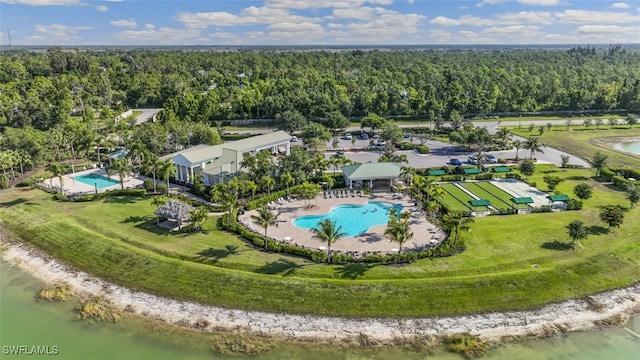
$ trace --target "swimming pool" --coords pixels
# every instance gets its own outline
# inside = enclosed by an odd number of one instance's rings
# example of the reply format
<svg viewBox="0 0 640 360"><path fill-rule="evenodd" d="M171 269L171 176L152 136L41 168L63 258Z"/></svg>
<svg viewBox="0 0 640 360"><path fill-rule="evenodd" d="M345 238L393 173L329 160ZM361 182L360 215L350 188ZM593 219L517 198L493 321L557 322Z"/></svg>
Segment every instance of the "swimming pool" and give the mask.
<svg viewBox="0 0 640 360"><path fill-rule="evenodd" d="M93 187L97 186L98 189L100 189L108 187L119 184L119 181L110 178L94 173L89 173L91 174L86 174L73 177L74 180L89 185Z"/></svg>
<svg viewBox="0 0 640 360"><path fill-rule="evenodd" d="M389 218L388 210L393 206L400 212L403 208L401 205L378 202L368 202L363 205L340 205L333 208L330 213L322 215L309 215L296 218L293 222L295 226L306 229L315 228L320 221L328 218L336 222L338 226L342 226L342 231L346 232L348 237L354 237L363 234L372 226L386 224Z"/></svg>

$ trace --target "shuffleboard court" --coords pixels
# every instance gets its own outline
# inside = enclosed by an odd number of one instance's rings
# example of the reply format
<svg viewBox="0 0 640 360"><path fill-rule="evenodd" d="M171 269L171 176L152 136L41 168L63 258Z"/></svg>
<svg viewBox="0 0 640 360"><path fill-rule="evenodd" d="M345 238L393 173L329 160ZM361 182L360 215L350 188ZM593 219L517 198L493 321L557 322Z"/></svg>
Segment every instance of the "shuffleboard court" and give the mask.
<svg viewBox="0 0 640 360"><path fill-rule="evenodd" d="M489 199L492 206L498 209L510 209L511 206L508 194L504 193L504 199L494 194L498 191L491 191L485 188L481 185L482 183L469 182L460 184L466 189L473 193L478 197L482 199Z"/></svg>
<svg viewBox="0 0 640 360"><path fill-rule="evenodd" d="M471 206L469 202L472 200L476 200L472 196L468 194L459 188L454 184L449 183L439 185L446 191L448 195L452 195L449 197L456 200L464 206L465 211L473 210L484 211L489 209L485 206L479 206L474 209ZM451 203L447 202L451 206L455 204L452 200Z"/></svg>

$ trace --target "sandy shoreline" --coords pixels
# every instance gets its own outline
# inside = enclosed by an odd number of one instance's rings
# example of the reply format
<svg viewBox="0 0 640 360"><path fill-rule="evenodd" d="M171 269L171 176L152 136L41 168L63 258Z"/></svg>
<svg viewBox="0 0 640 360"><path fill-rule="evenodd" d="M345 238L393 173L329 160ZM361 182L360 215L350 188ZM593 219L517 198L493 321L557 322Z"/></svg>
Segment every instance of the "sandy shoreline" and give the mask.
<svg viewBox="0 0 640 360"><path fill-rule="evenodd" d="M640 312L640 284L591 296L591 304L584 300L572 300L548 305L536 310L451 317L396 319L351 319L301 315L278 314L230 309L171 299L127 289L68 267L44 253L27 245L12 241L4 231L0 231L0 257L5 261L21 268L36 278L47 283L67 283L75 293L84 296L102 296L118 307L129 311L134 314L190 328L198 321L206 320L208 324L204 331L222 330L252 332L280 337L293 337L301 339L321 339L325 341L341 341L363 334L382 342L401 337L422 336L443 336L464 333L470 333L488 341L497 341L506 338L545 336L561 331L579 330L596 326L614 317L628 318L630 314Z"/></svg>

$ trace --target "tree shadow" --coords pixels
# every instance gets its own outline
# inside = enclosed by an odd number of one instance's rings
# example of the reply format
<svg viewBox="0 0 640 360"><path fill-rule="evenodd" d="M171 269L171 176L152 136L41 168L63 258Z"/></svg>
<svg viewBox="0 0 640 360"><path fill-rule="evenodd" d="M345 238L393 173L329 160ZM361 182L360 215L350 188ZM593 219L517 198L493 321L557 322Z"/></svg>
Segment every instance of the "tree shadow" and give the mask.
<svg viewBox="0 0 640 360"><path fill-rule="evenodd" d="M570 176L565 178L566 180L575 181L587 181L592 179L592 177L582 176Z"/></svg>
<svg viewBox="0 0 640 360"><path fill-rule="evenodd" d="M630 209L631 208L618 204L614 205L598 205L597 208L601 210L605 208L606 207L611 207L609 206L615 207L619 209L624 212L628 212Z"/></svg>
<svg viewBox="0 0 640 360"><path fill-rule="evenodd" d="M546 242L541 245L542 248L550 250L559 251L563 251L571 249L575 248L574 247L571 243L560 242L556 240L557 241L550 242Z"/></svg>
<svg viewBox="0 0 640 360"><path fill-rule="evenodd" d="M343 278L351 279L355 279L365 274L369 270L375 266L368 263L352 263L341 266L340 269L335 273Z"/></svg>
<svg viewBox="0 0 640 360"><path fill-rule="evenodd" d="M148 221L149 219L149 217L145 216L130 216L127 218L120 222L123 223L135 223L139 222Z"/></svg>
<svg viewBox="0 0 640 360"><path fill-rule="evenodd" d="M294 275L296 271L305 265L298 264L292 261L284 259L278 259L278 260L265 264L266 265L256 270L260 273L273 275L282 273L282 276L287 276Z"/></svg>
<svg viewBox="0 0 640 360"><path fill-rule="evenodd" d="M596 225L592 225L594 226L590 226L588 229L589 234L594 235L601 235L606 234L610 232L610 229L602 226Z"/></svg>
<svg viewBox="0 0 640 360"><path fill-rule="evenodd" d="M366 233L357 237L360 242L371 243L375 243L384 240L384 238L378 234L372 233Z"/></svg>
<svg viewBox="0 0 640 360"><path fill-rule="evenodd" d="M222 259L227 257L231 255L236 255L238 252L238 246L234 245L226 245L224 249L220 249L210 248L201 251L197 253L197 260L207 263L215 263Z"/></svg>
<svg viewBox="0 0 640 360"><path fill-rule="evenodd" d="M157 235L168 235L172 232L170 230L162 227L157 224L155 218L151 219L150 219L145 218L141 220L147 220L135 225L136 229L137 228L145 230L153 233ZM127 219L125 219L122 223L126 223Z"/></svg>
<svg viewBox="0 0 640 360"><path fill-rule="evenodd" d="M143 198L139 197L129 196L112 196L114 197L109 197L104 200L103 202L107 203L122 204L134 204L136 203Z"/></svg>
<svg viewBox="0 0 640 360"><path fill-rule="evenodd" d="M6 202L0 203L0 207L6 207L6 208L10 207L24 203L27 203L28 201L27 199L23 198L19 198Z"/></svg>

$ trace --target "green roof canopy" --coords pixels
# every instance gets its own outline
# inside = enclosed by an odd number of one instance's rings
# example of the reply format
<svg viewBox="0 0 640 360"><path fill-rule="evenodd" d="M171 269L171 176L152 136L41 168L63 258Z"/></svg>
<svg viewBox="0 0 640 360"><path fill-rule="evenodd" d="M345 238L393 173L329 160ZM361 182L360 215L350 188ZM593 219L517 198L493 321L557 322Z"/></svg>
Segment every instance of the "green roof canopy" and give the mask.
<svg viewBox="0 0 640 360"><path fill-rule="evenodd" d="M445 171L440 169L441 170L428 170L428 175L431 176L441 176L446 174L446 172Z"/></svg>
<svg viewBox="0 0 640 360"><path fill-rule="evenodd" d="M464 169L464 175L479 174L480 172L480 170L476 168L468 168Z"/></svg>
<svg viewBox="0 0 640 360"><path fill-rule="evenodd" d="M509 167L505 166L497 166L492 168L492 171L496 173L503 173L510 172L511 169Z"/></svg>
<svg viewBox="0 0 640 360"><path fill-rule="evenodd" d="M489 199L478 199L476 200L471 200L469 201L471 205L475 207L480 206L490 206L491 204Z"/></svg>
<svg viewBox="0 0 640 360"><path fill-rule="evenodd" d="M341 168L345 177L351 181L359 180L394 179L400 177L402 165L399 163L386 162L378 163L367 162L362 164L347 166Z"/></svg>
<svg viewBox="0 0 640 360"><path fill-rule="evenodd" d="M547 200L548 199L552 202L562 201L563 202L569 201L570 199L567 195L563 194L558 194L560 195L553 195L547 196Z"/></svg>
<svg viewBox="0 0 640 360"><path fill-rule="evenodd" d="M534 203L533 199L530 197L520 197L518 198L510 198L512 199L510 200L516 204L527 204Z"/></svg>

